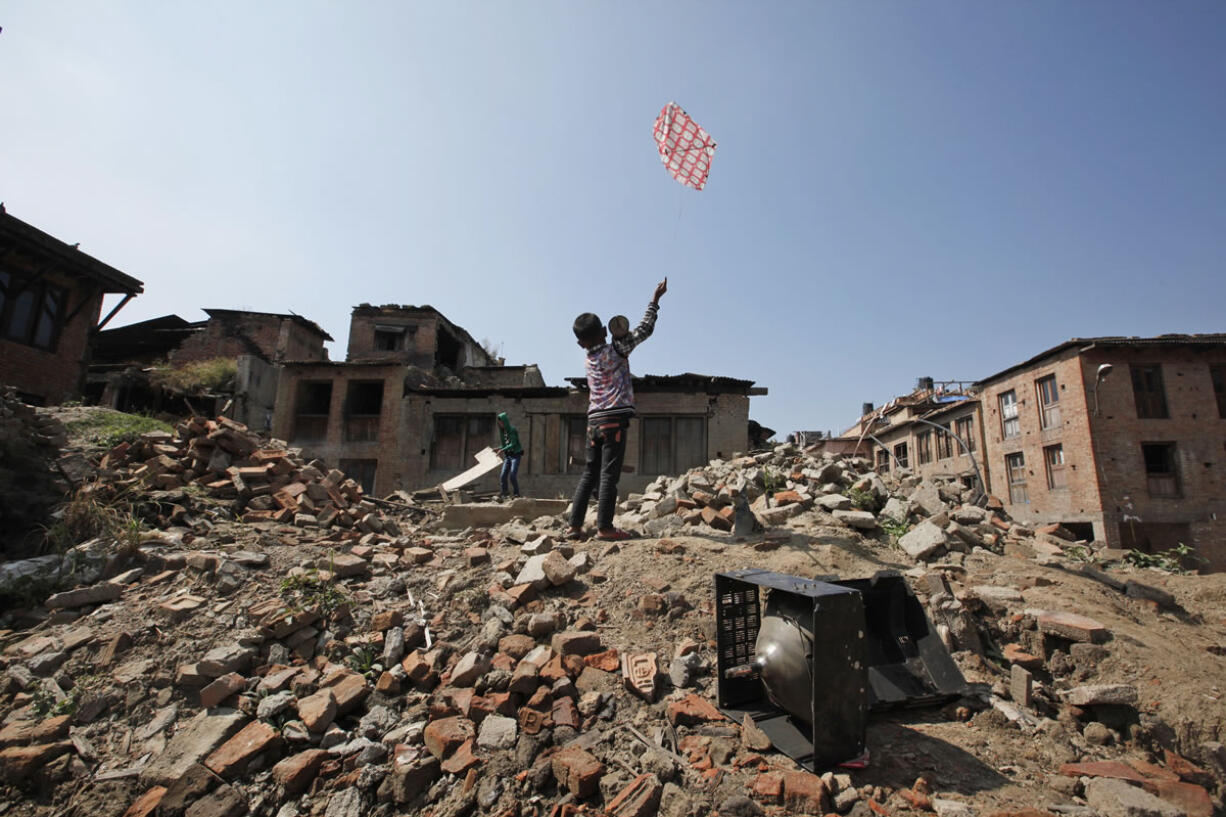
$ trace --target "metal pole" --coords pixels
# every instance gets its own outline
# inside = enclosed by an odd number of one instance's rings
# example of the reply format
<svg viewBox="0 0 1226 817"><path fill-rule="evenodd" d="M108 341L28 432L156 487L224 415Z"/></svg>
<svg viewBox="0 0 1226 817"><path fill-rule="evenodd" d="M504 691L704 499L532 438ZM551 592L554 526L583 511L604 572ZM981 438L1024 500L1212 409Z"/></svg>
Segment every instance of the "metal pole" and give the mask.
<svg viewBox="0 0 1226 817"><path fill-rule="evenodd" d="M979 481L981 496L975 500L972 504L977 504L980 498L986 496L986 486L976 460L971 450L963 440L956 434L946 427L918 417L912 417L911 421L921 423L937 429L947 434L957 440L963 451L970 457L976 476Z"/></svg>

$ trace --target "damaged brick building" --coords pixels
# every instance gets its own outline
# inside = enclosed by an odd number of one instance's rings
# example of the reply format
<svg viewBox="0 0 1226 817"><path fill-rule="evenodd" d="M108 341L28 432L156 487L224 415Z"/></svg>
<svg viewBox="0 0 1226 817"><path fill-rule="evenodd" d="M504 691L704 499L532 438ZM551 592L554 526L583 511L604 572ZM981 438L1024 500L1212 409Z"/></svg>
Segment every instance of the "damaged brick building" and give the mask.
<svg viewBox="0 0 1226 817"><path fill-rule="evenodd" d="M157 403L147 372L154 364L176 366L219 358L236 360L236 402L229 415L256 428L268 428L276 394L277 364L285 360L328 360L328 353L323 343L334 339L318 325L300 315L210 308L204 310L209 319L192 323L172 314L97 333L85 394L88 402L123 410L147 408Z"/></svg>
<svg viewBox="0 0 1226 817"><path fill-rule="evenodd" d="M1194 547L1212 570L1226 570L1226 366L1226 334L1172 335L1153 337L1074 338L975 383L969 394L944 409L918 391L898 401L919 409L923 417L968 435L988 487L1014 519L1024 525L1061 524L1081 538L1102 540L1114 547L1160 552L1184 544ZM894 469L905 467L924 475L968 476L958 459L958 444L943 441L939 432L909 422L879 422L900 413L878 409L865 416L845 437L869 426L893 457L872 442L871 451L880 465Z"/></svg>
<svg viewBox="0 0 1226 817"><path fill-rule="evenodd" d="M0 205L0 384L13 387L25 402L40 405L57 404L80 395L83 387L91 337L109 322L130 299L143 291L143 283L22 221L9 214ZM100 322L104 295L123 296Z"/></svg>
<svg viewBox="0 0 1226 817"><path fill-rule="evenodd" d="M537 366L507 366L432 307L362 305L353 309L347 362L286 361L280 377L272 433L340 467L374 493L434 486L471 466L475 452L496 443L495 414L505 410L519 431L526 453L519 476L525 491L541 497L569 493L584 462L585 385L581 378L564 387L547 387ZM749 396L767 393L750 381L688 374L675 376L637 378L635 386L640 419L630 428L623 490L640 489L659 474L676 473L747 447Z"/></svg>

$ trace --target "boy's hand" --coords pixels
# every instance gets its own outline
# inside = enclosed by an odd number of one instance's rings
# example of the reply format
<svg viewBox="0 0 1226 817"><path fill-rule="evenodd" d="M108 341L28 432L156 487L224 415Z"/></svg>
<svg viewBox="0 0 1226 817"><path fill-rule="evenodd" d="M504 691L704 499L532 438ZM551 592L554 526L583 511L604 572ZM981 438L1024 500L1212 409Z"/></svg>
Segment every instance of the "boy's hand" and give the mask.
<svg viewBox="0 0 1226 817"><path fill-rule="evenodd" d="M667 276L665 279L659 283L657 285L654 292L652 303L658 306L660 298L667 292Z"/></svg>

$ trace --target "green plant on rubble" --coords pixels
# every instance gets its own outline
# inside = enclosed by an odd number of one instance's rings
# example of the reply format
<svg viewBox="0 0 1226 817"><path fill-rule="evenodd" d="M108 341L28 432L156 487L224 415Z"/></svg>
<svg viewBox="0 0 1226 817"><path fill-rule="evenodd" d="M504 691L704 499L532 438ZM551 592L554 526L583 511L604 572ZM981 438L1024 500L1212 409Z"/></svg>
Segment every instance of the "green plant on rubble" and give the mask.
<svg viewBox="0 0 1226 817"><path fill-rule="evenodd" d="M170 424L146 415L131 414L105 409L99 409L82 418L71 420L64 424L70 437L81 438L106 448L112 448L122 442L135 440L142 434L152 431L161 431L173 433L173 428Z"/></svg>
<svg viewBox="0 0 1226 817"><path fill-rule="evenodd" d="M860 510L876 514L880 510L883 505L881 499L871 491L867 491L852 487L849 491L849 497L853 506Z"/></svg>
<svg viewBox="0 0 1226 817"><path fill-rule="evenodd" d="M378 654L372 646L358 647L345 661L355 671L369 679L377 678L383 672L384 668L378 661Z"/></svg>
<svg viewBox="0 0 1226 817"><path fill-rule="evenodd" d="M1064 550L1064 555L1072 561L1078 562L1089 565L1097 564L1099 560L1097 554L1090 548L1084 545L1072 545Z"/></svg>
<svg viewBox="0 0 1226 817"><path fill-rule="evenodd" d="M884 516L878 519L878 523L880 527L887 535L892 546L897 546L902 537L910 530L911 526L906 520L897 520L891 517Z"/></svg>
<svg viewBox="0 0 1226 817"><path fill-rule="evenodd" d="M314 610L326 617L350 601L349 597L336 583L333 579L322 576L317 569L312 568L304 573L288 576L281 581L278 594L300 610Z"/></svg>
<svg viewBox="0 0 1226 817"><path fill-rule="evenodd" d="M1181 542L1176 547L1155 553L1148 553L1135 549L1129 550L1123 559L1126 563L1142 568L1155 568L1166 572L1182 574L1190 572L1195 569L1195 565L1208 562L1197 554L1194 548ZM1186 567L1190 562L1194 566L1191 568Z"/></svg>
<svg viewBox="0 0 1226 817"><path fill-rule="evenodd" d="M79 690L75 688L65 695L63 699L57 701L54 695L44 687L39 685L32 694L31 707L33 712L38 719L74 714L78 704Z"/></svg>

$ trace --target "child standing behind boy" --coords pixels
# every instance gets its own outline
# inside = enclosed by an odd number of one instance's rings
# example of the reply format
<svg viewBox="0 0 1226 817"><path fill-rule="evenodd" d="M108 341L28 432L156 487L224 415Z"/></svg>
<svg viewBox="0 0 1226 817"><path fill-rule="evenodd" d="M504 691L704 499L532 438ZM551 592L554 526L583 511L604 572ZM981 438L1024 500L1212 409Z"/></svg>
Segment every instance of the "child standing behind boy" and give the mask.
<svg viewBox="0 0 1226 817"><path fill-rule="evenodd" d="M634 396L628 358L633 349L653 333L660 299L667 290L667 278L656 286L653 297L640 324L632 331L606 342L606 327L595 314L585 312L575 319L573 330L578 342L586 351L585 368L589 394L586 459L585 469L574 494L568 537L574 539L582 538L585 515L593 490L598 490L597 520L598 530L596 538L607 541L618 541L631 538L631 534L613 527L618 484L625 455L626 435L630 420L635 415Z"/></svg>

